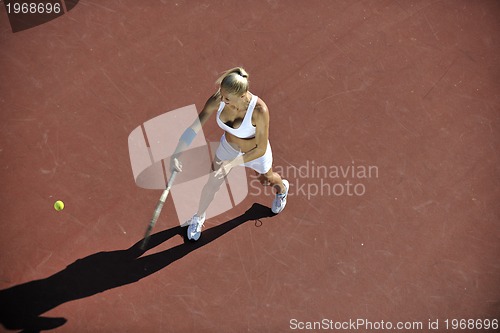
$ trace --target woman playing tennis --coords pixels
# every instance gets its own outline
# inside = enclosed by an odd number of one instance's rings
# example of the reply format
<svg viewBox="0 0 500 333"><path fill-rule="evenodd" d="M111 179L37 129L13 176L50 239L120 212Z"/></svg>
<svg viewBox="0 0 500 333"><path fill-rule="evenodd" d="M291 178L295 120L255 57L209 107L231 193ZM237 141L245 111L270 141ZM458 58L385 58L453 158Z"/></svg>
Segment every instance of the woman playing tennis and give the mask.
<svg viewBox="0 0 500 333"><path fill-rule="evenodd" d="M203 125L205 124L212 114L216 114L216 121L220 128L224 131L212 165L213 172L202 191L197 213L187 222L188 226L187 235L190 240L198 240L205 220L206 211L223 182L226 176L234 166L243 165L256 171L260 176L260 180L263 185L272 185L276 190L276 195L272 205L272 211L276 214L281 212L286 206L289 183L272 170L272 164L273 160L271 147L268 139L269 125L269 112L265 102L249 91L248 73L242 67L236 67L225 72L216 82L219 87L218 91L208 99L197 120L183 134L171 159L171 169L177 171L182 171L182 165L178 159L182 151L187 148Z"/></svg>

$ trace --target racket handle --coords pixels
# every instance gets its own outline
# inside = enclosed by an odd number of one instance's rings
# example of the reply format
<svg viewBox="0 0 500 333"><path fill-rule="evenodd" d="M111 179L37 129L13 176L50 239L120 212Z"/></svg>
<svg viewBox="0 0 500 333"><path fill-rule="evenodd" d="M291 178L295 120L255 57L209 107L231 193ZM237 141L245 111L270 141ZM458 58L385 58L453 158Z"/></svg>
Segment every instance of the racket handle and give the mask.
<svg viewBox="0 0 500 333"><path fill-rule="evenodd" d="M167 190L171 190L169 189L171 188L176 177L178 173L178 171L174 170L172 173L172 174L168 182L167 186Z"/></svg>
<svg viewBox="0 0 500 333"><path fill-rule="evenodd" d="M151 221L154 222L152 221L156 222L160 214L165 202L164 200L159 200L157 204Z"/></svg>

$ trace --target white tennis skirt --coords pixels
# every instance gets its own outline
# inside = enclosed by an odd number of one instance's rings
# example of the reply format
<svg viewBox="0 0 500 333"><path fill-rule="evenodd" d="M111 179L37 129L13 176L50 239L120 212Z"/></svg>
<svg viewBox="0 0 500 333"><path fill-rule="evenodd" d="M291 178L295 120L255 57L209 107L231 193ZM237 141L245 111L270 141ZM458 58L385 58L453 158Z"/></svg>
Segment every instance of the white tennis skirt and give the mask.
<svg viewBox="0 0 500 333"><path fill-rule="evenodd" d="M265 174L267 172L271 169L273 160L272 156L272 152L270 144L268 140L265 154L258 158L241 165L250 168L256 171L261 174ZM216 151L216 157L220 160L232 160L238 156L242 155L242 152L233 148L226 139L226 138L224 133L221 137L219 146Z"/></svg>

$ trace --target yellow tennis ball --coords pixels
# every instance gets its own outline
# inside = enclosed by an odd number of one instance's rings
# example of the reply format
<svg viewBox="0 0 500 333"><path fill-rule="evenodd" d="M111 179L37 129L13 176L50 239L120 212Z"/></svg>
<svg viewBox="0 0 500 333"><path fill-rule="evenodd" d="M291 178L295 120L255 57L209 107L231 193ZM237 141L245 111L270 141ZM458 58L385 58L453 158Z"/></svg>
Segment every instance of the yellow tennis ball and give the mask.
<svg viewBox="0 0 500 333"><path fill-rule="evenodd" d="M60 211L64 209L64 205L63 201L62 201L59 200L54 203L54 208L56 211Z"/></svg>

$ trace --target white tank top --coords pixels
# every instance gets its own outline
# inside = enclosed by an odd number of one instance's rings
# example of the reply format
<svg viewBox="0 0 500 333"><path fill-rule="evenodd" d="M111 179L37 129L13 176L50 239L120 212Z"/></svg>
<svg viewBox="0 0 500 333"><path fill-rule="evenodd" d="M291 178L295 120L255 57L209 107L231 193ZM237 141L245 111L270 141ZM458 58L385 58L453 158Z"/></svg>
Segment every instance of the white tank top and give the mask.
<svg viewBox="0 0 500 333"><path fill-rule="evenodd" d="M243 139L255 137L256 130L252 123L252 115L255 107L257 103L258 98L256 95L252 95L250 102L243 120L239 127L236 129L231 127L227 125L220 119L220 115L223 110L225 106L225 103L221 101L219 108L217 112L217 123L221 129L239 138L243 138Z"/></svg>

